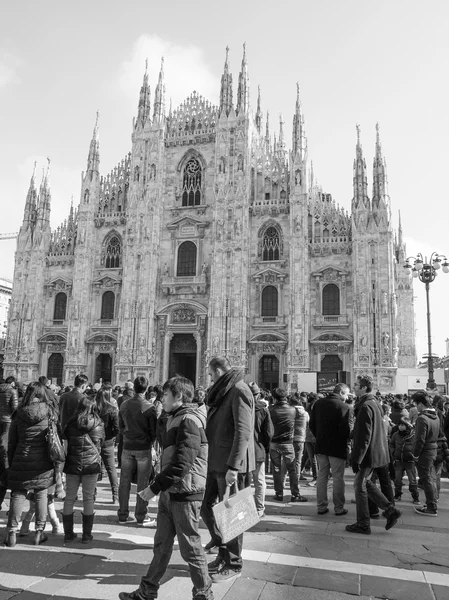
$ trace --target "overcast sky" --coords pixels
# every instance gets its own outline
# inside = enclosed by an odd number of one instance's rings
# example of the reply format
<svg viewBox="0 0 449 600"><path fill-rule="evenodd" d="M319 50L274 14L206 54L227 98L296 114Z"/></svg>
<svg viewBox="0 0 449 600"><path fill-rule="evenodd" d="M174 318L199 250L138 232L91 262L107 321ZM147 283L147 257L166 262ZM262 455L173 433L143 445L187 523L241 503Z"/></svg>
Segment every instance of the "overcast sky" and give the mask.
<svg viewBox="0 0 449 600"><path fill-rule="evenodd" d="M275 3L259 0L216 2L209 0L154 2L146 0L79 0L75 2L21 0L3 4L0 26L0 118L1 232L18 231L22 218L25 198L34 161L38 161L39 178L48 155L51 159L52 226L56 226L66 217L72 196L79 203L81 172L85 167L96 111L100 110L100 153L102 174L109 172L130 150L132 119L135 115L145 60L148 55L152 94L156 85L161 56L165 57L167 104L172 97L174 108L195 89L217 104L226 44L229 48L235 94L243 45L246 41L253 107L260 84L263 111L269 110L273 131L282 112L290 136L297 81L300 85L310 154L319 183L344 207L350 210L357 123L361 125L361 138L371 186L376 122L380 124L382 145L387 164L392 211L395 227L400 209L408 253L440 251L449 254L449 219L447 175L449 171L448 50L449 1L443 0L379 0L372 2L357 0L281 0ZM449 276L440 275L431 287L434 353L445 355L445 340L449 335L447 316ZM423 283L415 283L418 356L426 352L426 313ZM12 278L15 242L1 241L0 275Z"/></svg>

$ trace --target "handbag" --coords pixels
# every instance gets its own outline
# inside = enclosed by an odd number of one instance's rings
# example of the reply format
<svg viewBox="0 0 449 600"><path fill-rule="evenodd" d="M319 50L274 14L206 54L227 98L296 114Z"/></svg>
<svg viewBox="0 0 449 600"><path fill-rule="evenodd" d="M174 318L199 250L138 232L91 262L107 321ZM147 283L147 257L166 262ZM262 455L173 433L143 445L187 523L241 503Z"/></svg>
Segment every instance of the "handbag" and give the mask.
<svg viewBox="0 0 449 600"><path fill-rule="evenodd" d="M212 507L216 524L223 544L227 543L257 524L260 520L256 507L252 487L247 487L230 496L230 486L227 487L222 501Z"/></svg>
<svg viewBox="0 0 449 600"><path fill-rule="evenodd" d="M52 462L55 463L65 462L66 458L66 452L58 431L56 421L54 417L49 417L48 424L48 430L46 438L48 445L49 457Z"/></svg>

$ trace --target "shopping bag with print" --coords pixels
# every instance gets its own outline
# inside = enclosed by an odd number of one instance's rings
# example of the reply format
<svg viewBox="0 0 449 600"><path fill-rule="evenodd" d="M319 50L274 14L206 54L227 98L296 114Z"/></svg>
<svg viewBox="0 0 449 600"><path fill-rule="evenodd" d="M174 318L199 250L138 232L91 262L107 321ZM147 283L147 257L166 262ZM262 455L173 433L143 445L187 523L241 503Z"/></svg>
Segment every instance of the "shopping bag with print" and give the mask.
<svg viewBox="0 0 449 600"><path fill-rule="evenodd" d="M223 500L213 507L214 518L222 540L222 543L226 543L235 538L249 529L260 521L255 504L254 493L251 487L247 487L230 496L230 487L227 486Z"/></svg>

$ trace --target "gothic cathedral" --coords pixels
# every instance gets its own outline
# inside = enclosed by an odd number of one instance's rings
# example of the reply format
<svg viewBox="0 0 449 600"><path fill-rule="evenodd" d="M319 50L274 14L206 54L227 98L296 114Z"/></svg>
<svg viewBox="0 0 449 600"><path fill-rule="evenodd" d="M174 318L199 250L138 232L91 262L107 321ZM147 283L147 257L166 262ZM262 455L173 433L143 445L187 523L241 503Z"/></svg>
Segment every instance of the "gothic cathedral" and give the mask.
<svg viewBox="0 0 449 600"><path fill-rule="evenodd" d="M368 198L367 171L358 131L353 173L354 191L350 215L316 184L308 155L303 114L298 89L294 114L291 151L287 149L281 118L277 135L271 137L268 118L262 123L260 92L254 112L250 107L247 62L244 50L235 104L227 54L217 108L194 91L177 109L166 113L163 63L151 107L147 71L144 76L133 127L131 152L106 176L100 176L98 120L92 138L78 206L55 231L50 228L50 195L48 170L37 190L34 173L27 195L23 221L18 240L4 371L28 382L43 374L62 383L72 383L76 372L86 372L92 382L108 380L118 384L143 373L155 384L177 373L188 376L197 385L208 386L207 365L213 355L226 354L232 365L245 368L248 378L267 388L305 389L304 374L333 374L328 380L352 381L358 373L372 374L380 391L394 391L398 368L416 366L412 279L404 273L405 249L401 230L393 232L386 176L378 129L374 160L372 198Z"/></svg>

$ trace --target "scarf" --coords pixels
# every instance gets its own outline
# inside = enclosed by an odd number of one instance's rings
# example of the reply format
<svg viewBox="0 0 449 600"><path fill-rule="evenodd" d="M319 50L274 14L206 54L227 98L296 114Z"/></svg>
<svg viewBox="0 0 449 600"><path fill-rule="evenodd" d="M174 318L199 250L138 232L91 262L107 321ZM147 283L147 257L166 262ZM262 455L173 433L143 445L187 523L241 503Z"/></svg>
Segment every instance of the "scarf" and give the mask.
<svg viewBox="0 0 449 600"><path fill-rule="evenodd" d="M244 379L243 370L232 368L224 373L214 384L210 389L207 396L206 403L210 408L218 405L231 388Z"/></svg>

